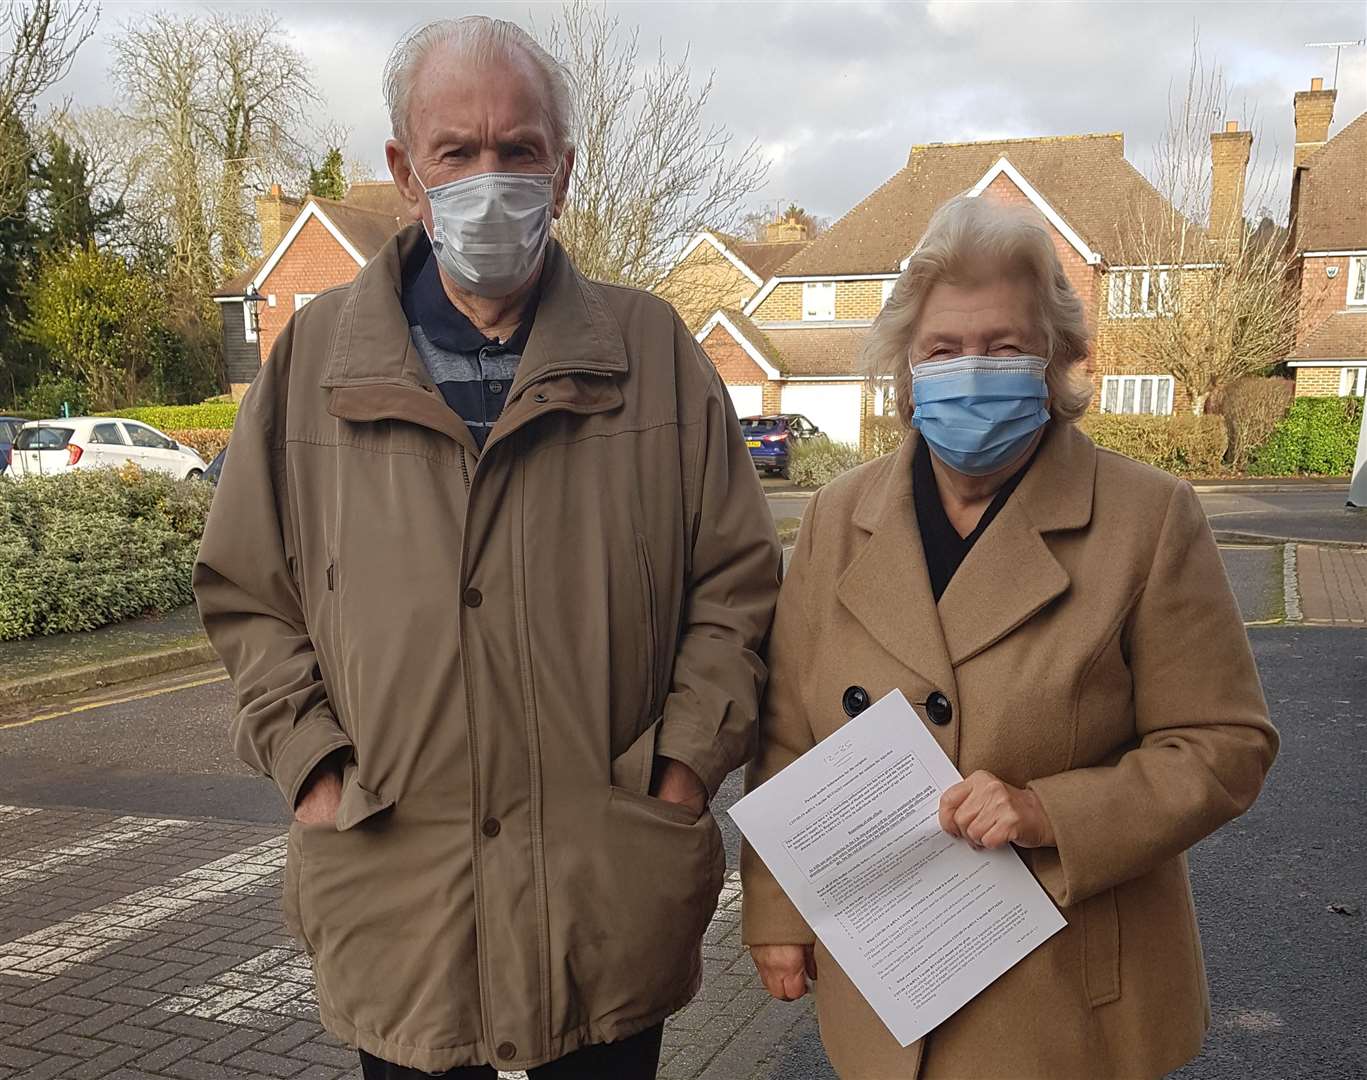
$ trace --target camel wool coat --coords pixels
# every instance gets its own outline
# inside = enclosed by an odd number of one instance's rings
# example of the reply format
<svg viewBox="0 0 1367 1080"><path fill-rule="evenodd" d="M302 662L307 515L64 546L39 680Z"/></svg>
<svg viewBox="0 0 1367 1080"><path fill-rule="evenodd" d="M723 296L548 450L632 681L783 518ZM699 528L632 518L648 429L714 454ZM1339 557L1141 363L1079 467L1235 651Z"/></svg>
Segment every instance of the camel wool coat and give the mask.
<svg viewBox="0 0 1367 1080"><path fill-rule="evenodd" d="M1022 482L962 563L937 606L932 596L912 498L914 431L899 452L846 474L811 499L782 592L768 653L771 679L761 713L761 746L747 781L754 788L848 721L842 702L849 687L862 687L873 702L897 687L915 704L940 691L951 709L916 710L963 776L980 769L1037 793L1056 830L1057 848L1020 850L1026 863L1068 920L1061 930L920 1042L902 1049L819 942L815 991L823 1042L842 1080L1100 1080L1159 1077L1196 1055L1209 1021L1208 995L1184 851L1252 805L1278 748L1248 643L1210 528L1189 484L1098 447L1073 426L1054 421ZM814 935L752 850L744 852L744 939L747 944L813 943Z"/></svg>
<svg viewBox="0 0 1367 1080"><path fill-rule="evenodd" d="M555 241L547 250L534 326L502 412L482 451L436 390L413 344L400 301L401 268L425 238L416 224L391 239L348 286L325 293L296 313L243 402L195 569L194 585L205 627L236 685L235 749L246 762L275 781L290 808L313 766L335 752L347 760L336 827L291 826L285 887L285 920L313 959L321 1018L328 1031L384 1060L428 1072L486 1062L508 1071L539 1065L590 1044L620 1040L658 1023L693 997L701 979L701 941L724 881L724 851L715 819L649 795L655 757L687 763L711 791L752 754L764 669L759 654L778 590L779 550L771 517L720 377L669 305L645 292L587 281Z"/></svg>

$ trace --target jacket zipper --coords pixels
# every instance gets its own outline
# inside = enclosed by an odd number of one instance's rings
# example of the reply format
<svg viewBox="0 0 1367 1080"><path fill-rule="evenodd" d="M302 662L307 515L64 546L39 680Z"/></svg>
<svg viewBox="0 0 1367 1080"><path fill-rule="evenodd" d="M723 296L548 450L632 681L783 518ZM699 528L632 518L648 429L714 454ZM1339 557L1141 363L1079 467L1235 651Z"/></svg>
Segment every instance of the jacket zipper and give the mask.
<svg viewBox="0 0 1367 1080"><path fill-rule="evenodd" d="M467 453L464 445L458 443L460 454L460 464L464 486L468 496L471 486L471 481L467 459Z"/></svg>

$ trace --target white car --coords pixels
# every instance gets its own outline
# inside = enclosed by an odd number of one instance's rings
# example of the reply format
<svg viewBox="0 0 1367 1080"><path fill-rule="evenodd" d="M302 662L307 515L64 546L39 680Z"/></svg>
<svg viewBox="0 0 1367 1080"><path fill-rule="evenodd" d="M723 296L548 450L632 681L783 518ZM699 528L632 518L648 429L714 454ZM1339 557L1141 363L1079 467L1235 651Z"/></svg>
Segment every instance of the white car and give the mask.
<svg viewBox="0 0 1367 1080"><path fill-rule="evenodd" d="M156 429L134 420L114 417L73 417L35 421L25 424L18 432L10 452L9 466L4 475L15 479L102 467L117 467L131 462L146 470L167 473L178 478L200 478L208 466L195 451L178 443Z"/></svg>

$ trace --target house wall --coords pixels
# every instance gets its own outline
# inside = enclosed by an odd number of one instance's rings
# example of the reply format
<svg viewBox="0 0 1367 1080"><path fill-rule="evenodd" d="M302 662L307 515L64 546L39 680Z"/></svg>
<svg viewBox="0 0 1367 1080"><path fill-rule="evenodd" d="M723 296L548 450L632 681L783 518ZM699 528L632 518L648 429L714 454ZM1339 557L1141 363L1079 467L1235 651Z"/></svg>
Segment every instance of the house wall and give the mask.
<svg viewBox="0 0 1367 1080"><path fill-rule="evenodd" d="M741 307L759 288L708 242L702 242L653 289L656 294L673 305L691 331L696 332L718 308Z"/></svg>
<svg viewBox="0 0 1367 1080"><path fill-rule="evenodd" d="M1295 387L1294 392L1296 397L1311 397L1338 396L1342 371L1342 367L1301 367L1295 369Z"/></svg>
<svg viewBox="0 0 1367 1080"><path fill-rule="evenodd" d="M802 282L780 282L751 314L751 318L758 323L800 321L802 317ZM837 306L839 303L839 283L837 283Z"/></svg>
<svg viewBox="0 0 1367 1080"><path fill-rule="evenodd" d="M1301 258L1300 285L1296 339L1298 346L1331 315L1347 307L1348 256L1317 256ZM1331 267L1336 268L1335 277L1328 277L1328 271Z"/></svg>
<svg viewBox="0 0 1367 1080"><path fill-rule="evenodd" d="M316 217L306 222L282 257L259 287L260 293L268 298L274 294L276 300L275 307L263 302L259 309L260 329L260 355L267 359L276 339L295 312L295 294L316 294L331 288L349 283L361 268Z"/></svg>
<svg viewBox="0 0 1367 1080"><path fill-rule="evenodd" d="M766 374L724 327L719 324L712 329L702 342L703 349L712 361L725 385L761 385L768 381Z"/></svg>
<svg viewBox="0 0 1367 1080"><path fill-rule="evenodd" d="M835 320L873 320L883 308L882 291L884 283L882 279L857 279L835 281ZM802 282L779 282L750 316L758 323L785 322L802 322Z"/></svg>
<svg viewBox="0 0 1367 1080"><path fill-rule="evenodd" d="M215 304L221 315L224 359L227 377L234 398L240 398L255 377L260 367L259 341L245 339L245 305L240 302Z"/></svg>

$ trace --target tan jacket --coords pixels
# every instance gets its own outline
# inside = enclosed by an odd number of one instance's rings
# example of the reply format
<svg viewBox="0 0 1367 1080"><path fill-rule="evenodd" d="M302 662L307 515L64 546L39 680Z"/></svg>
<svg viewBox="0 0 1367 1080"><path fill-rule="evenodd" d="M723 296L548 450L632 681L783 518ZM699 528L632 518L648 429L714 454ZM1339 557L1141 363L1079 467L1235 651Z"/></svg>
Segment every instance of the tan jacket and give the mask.
<svg viewBox="0 0 1367 1080"><path fill-rule="evenodd" d="M645 1029L684 1005L699 987L701 935L715 907L725 863L715 820L647 796L654 756L686 762L712 790L752 753L765 668L758 655L776 600L779 555L770 515L723 385L671 307L646 293L585 281L557 245L549 249L533 331L503 412L483 453L434 387L412 343L399 299L401 257L421 240L414 226L391 241L349 286L322 295L293 317L243 403L194 576L203 622L238 688L234 743L243 760L275 780L290 807L313 765L340 747L350 752L337 828L291 828L286 889L286 921L314 958L322 1022L337 1036L391 1062L430 1071L483 1062L519 1069Z"/></svg>
<svg viewBox="0 0 1367 1080"><path fill-rule="evenodd" d="M1188 483L1098 448L1072 425L1053 426L1023 481L959 568L937 607L930 589L912 498L913 433L900 452L843 476L812 499L781 596L769 651L770 680L761 720L761 746L748 783L758 784L847 721L841 697L854 684L877 700L896 687L918 704L938 689L953 706L948 724L926 724L964 776L980 768L1038 793L1057 833L1057 848L1021 852L1070 924L919 1043L902 1050L820 945L816 994L823 1041L843 1080L1100 1080L1157 1077L1198 1053L1210 1012L1184 851L1251 805L1278 748L1237 607L1204 515ZM744 855L744 935L747 943L811 943L813 935L761 863L749 850Z"/></svg>

